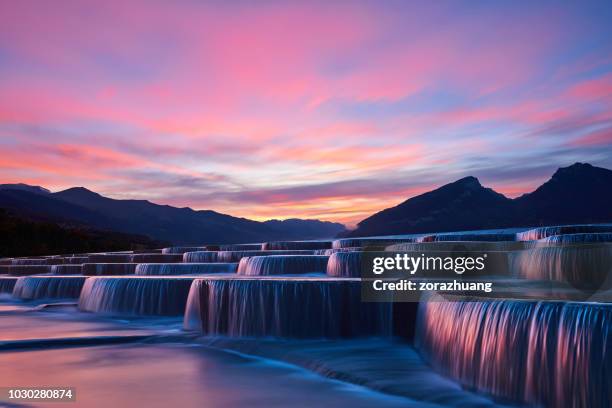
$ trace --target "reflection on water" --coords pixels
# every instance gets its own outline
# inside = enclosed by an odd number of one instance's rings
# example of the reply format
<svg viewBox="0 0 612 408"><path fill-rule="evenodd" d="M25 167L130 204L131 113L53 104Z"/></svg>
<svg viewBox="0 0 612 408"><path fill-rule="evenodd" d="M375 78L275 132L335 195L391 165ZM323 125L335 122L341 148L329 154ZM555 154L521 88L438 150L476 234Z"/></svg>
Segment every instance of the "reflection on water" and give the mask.
<svg viewBox="0 0 612 408"><path fill-rule="evenodd" d="M4 300L0 318L0 386L30 387L41 386L70 386L76 388L77 403L54 403L52 407L106 407L110 406L121 407L143 406L156 407L227 407L246 406L251 407L322 406L380 407L428 406L408 399L378 393L365 388L325 378L292 365L223 351L194 342L189 334L180 331L181 318L158 318L122 320L101 317L79 312L74 306L67 305L40 309L29 309L25 303L8 303ZM24 350L10 350L11 345L34 339L80 338L84 340L103 339L109 336L135 336L150 335L148 341L130 344L62 347L57 344L41 344L39 348Z"/></svg>

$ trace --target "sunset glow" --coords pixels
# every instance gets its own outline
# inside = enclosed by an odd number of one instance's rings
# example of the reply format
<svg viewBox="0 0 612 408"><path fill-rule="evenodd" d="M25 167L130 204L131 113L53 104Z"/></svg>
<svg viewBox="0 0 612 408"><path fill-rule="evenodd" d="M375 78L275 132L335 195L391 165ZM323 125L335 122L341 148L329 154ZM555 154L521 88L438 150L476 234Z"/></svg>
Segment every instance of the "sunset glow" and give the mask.
<svg viewBox="0 0 612 408"><path fill-rule="evenodd" d="M612 12L607 3L507 2L470 2L470 10L455 2L256 2L128 1L85 2L1 1L0 6L0 177L4 183L20 182L41 185L54 191L80 185L110 197L147 199L156 203L207 209L258 220L297 217L341 221L351 225L374 212L461 177L473 174L486 186L513 197L532 190L550 176L556 168L581 161L608 168L612 166Z"/></svg>

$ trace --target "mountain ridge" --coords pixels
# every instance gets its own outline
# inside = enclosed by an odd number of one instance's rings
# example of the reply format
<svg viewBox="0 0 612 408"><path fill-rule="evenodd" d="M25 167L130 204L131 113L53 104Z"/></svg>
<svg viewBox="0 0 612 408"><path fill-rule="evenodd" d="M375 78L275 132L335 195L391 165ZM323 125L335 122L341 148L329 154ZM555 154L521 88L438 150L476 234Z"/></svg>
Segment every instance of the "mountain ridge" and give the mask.
<svg viewBox="0 0 612 408"><path fill-rule="evenodd" d="M483 187L476 177L468 176L417 196L408 199L397 205L378 212L359 222L356 229L346 234L346 236L366 236L483 229L576 223L607 222L612 221L612 170L593 166L587 163L578 163L557 169L551 178L533 191L511 199L489 188Z"/></svg>
<svg viewBox="0 0 612 408"><path fill-rule="evenodd" d="M38 194L31 191L47 190L37 186L27 186L31 189L15 188L10 185L0 185L0 207L5 208L20 216L37 220L58 222L62 224L92 227L99 230L114 231L124 233L144 235L153 239L181 244L228 243L260 242L278 240L332 238L345 229L344 225L316 220L289 220L285 221L271 220L262 222L236 217L211 210L195 210L188 207L181 208L157 204L144 200L121 200L109 198L82 187L75 187L53 193Z"/></svg>

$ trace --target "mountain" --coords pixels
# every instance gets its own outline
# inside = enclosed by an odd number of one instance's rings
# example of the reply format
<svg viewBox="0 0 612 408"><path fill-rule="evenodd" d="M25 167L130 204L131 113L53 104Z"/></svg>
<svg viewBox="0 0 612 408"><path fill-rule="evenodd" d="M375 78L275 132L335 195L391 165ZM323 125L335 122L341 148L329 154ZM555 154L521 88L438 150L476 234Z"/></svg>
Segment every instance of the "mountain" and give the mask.
<svg viewBox="0 0 612 408"><path fill-rule="evenodd" d="M587 164L577 163L568 167L558 169L550 179L534 191L515 199L510 199L488 188L483 187L475 177L467 177L441 187L437 189L409 199L394 207L386 209L371 216L358 223L358 228L350 232L348 236L367 236L418 233L426 232L470 230L555 224L608 222L612 221L612 171Z"/></svg>
<svg viewBox="0 0 612 408"><path fill-rule="evenodd" d="M571 166L558 169L550 179L531 193L523 195L515 200L517 210L526 225L534 225L608 222L612 221L612 170L593 166L585 163L577 163Z"/></svg>
<svg viewBox="0 0 612 408"><path fill-rule="evenodd" d="M247 219L234 217L208 210L197 211L190 208L178 208L166 205L159 205L143 200L119 200L108 198L82 187L77 187L54 193L40 194L32 191L42 191L35 187L25 188L0 188L0 207L10 210L12 214L37 220L58 222L67 225L86 226L100 230L143 235L158 240L167 241L177 244L187 244L257 242L287 239L310 239L332 237L344 230L344 225L335 223L327 223L316 220L295 220L260 222Z"/></svg>
<svg viewBox="0 0 612 408"><path fill-rule="evenodd" d="M49 190L39 186L33 186L21 183L14 184L0 184L0 190L17 190L26 191L39 194L47 194L51 193Z"/></svg>
<svg viewBox="0 0 612 408"><path fill-rule="evenodd" d="M152 240L143 236L107 231L101 231L85 227L67 227L56 223L30 219L14 216L4 209L0 209L0 257L61 254L126 250L140 250L156 248L167 246L167 243Z"/></svg>

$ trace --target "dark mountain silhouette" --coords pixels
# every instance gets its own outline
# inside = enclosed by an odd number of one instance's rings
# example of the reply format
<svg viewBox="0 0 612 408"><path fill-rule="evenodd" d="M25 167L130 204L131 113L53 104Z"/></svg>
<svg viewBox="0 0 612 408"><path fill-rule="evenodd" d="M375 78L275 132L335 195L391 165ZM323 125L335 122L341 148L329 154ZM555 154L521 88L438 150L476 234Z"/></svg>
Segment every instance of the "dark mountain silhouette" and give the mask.
<svg viewBox="0 0 612 408"><path fill-rule="evenodd" d="M87 252L109 251L159 248L168 244L152 240L147 237L122 233L96 230L85 227L67 227L51 222L29 219L25 219L9 214L7 210L0 208L0 257L80 253Z"/></svg>
<svg viewBox="0 0 612 408"><path fill-rule="evenodd" d="M518 212L524 220L524 224L537 225L542 225L576 223L587 223L608 222L612 221L612 170L593 166L585 163L577 163L571 166L558 169L550 179L531 193L523 195L515 200Z"/></svg>
<svg viewBox="0 0 612 408"><path fill-rule="evenodd" d="M612 171L587 164L577 163L568 167L558 169L551 179L534 191L515 199L510 199L488 188L483 187L475 177L467 177L407 200L397 206L386 209L369 217L358 223L358 228L346 235L351 236L366 236L483 229L576 223L612 222Z"/></svg>
<svg viewBox="0 0 612 408"><path fill-rule="evenodd" d="M344 229L344 225L313 220L295 220L259 222L242 218L238 218L208 210L197 211L190 208L178 208L166 205L159 205L143 200L118 200L105 197L82 187L77 187L54 193L36 193L32 191L44 191L36 187L14 189L8 185L0 186L0 206L21 217L60 223L67 225L86 226L101 230L143 235L159 240L182 244L257 242L286 239L314 239L334 236Z"/></svg>

